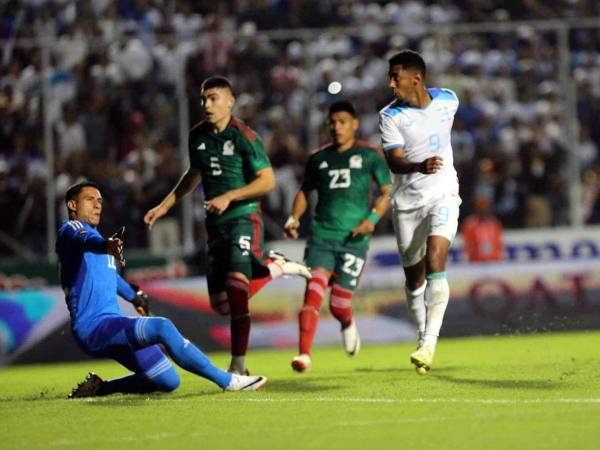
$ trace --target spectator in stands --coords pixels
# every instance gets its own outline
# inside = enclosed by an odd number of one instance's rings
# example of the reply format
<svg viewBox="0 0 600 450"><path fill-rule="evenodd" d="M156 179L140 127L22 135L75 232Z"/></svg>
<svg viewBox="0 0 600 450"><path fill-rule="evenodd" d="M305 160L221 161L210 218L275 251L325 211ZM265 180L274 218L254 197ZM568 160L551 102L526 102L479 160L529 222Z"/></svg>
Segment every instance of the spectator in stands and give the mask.
<svg viewBox="0 0 600 450"><path fill-rule="evenodd" d="M501 223L493 214L490 208L490 201L488 197L484 195L476 195L473 201L473 213L463 220L461 229L463 237L463 248L465 256L469 262L483 262L500 261L503 257L504 250L503 245L503 228Z"/></svg>

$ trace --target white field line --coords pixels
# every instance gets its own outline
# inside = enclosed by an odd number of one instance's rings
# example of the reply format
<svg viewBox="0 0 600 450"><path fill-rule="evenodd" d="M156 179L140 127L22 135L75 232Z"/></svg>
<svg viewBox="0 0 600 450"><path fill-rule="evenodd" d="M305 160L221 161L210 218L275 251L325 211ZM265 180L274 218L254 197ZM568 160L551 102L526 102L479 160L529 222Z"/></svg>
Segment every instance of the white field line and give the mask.
<svg viewBox="0 0 600 450"><path fill-rule="evenodd" d="M402 399L366 398L320 397L286 398L270 397L245 397L245 394L225 394L220 398L216 396L204 398L198 398L194 401L214 403L225 402L248 403L310 403L314 402L327 403L406 404L416 403L453 404L485 404L500 405L505 404L509 405L530 404L600 404L600 398L540 398L518 399L475 399L453 398L414 398ZM145 401L155 403L169 403L190 402L189 398L146 397ZM78 400L64 400L70 402L103 402L105 398L89 398ZM121 403L125 404L132 403L131 399L122 398L120 399L110 399L110 403Z"/></svg>

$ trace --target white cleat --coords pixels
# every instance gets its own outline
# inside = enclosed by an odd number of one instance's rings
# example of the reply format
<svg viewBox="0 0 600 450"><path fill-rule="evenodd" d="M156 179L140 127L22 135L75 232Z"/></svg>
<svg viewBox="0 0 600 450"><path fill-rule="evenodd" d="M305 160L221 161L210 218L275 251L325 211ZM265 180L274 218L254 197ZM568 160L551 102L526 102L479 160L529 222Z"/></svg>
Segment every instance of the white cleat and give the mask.
<svg viewBox="0 0 600 450"><path fill-rule="evenodd" d="M416 351L412 353L410 359L412 364L414 364L416 372L420 375L425 375L430 369L432 364L434 353L434 348L428 345L423 345L416 350Z"/></svg>
<svg viewBox="0 0 600 450"><path fill-rule="evenodd" d="M255 391L263 388L267 383L267 378L263 376L246 376L242 375L232 374L231 380L229 384L225 389L225 391L237 392L238 391Z"/></svg>
<svg viewBox="0 0 600 450"><path fill-rule="evenodd" d="M301 373L305 373L310 371L312 364L310 355L306 354L301 354L293 358L291 365L294 371Z"/></svg>
<svg viewBox="0 0 600 450"><path fill-rule="evenodd" d="M281 268L284 276L300 276L309 279L313 278L307 266L302 263L296 262L288 259L281 253L273 250L269 252L268 257L272 259L274 263L278 264Z"/></svg>
<svg viewBox="0 0 600 450"><path fill-rule="evenodd" d="M344 348L348 356L352 357L357 355L359 353L361 344L360 336L357 328L355 320L353 320L349 326L342 330L342 335Z"/></svg>

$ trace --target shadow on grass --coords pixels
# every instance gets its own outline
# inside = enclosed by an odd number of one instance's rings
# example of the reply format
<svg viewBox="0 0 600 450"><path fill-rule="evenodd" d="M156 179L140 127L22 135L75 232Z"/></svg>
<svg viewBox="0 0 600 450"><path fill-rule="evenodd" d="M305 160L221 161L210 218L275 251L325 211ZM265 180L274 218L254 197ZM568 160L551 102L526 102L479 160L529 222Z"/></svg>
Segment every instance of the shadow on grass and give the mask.
<svg viewBox="0 0 600 450"><path fill-rule="evenodd" d="M362 367L354 369L354 372L367 373L390 373L394 374L407 373L414 374L414 370L413 366L402 366L404 367L397 366L399 367L378 368L366 367ZM436 373L443 373L452 372L460 369L459 367L449 366L434 369Z"/></svg>
<svg viewBox="0 0 600 450"><path fill-rule="evenodd" d="M284 392L288 393L299 392L310 392L312 393L338 390L342 388L339 384L339 380L350 378L349 376L327 377L313 377L302 375L298 375L296 379L275 380L269 383L267 390L270 392Z"/></svg>
<svg viewBox="0 0 600 450"><path fill-rule="evenodd" d="M482 386L483 387L501 389L515 389L538 390L543 390L563 388L565 387L565 382L558 382L550 380L503 380L481 379L460 378L447 375L445 375L436 369L429 374L430 377L455 384L464 385Z"/></svg>

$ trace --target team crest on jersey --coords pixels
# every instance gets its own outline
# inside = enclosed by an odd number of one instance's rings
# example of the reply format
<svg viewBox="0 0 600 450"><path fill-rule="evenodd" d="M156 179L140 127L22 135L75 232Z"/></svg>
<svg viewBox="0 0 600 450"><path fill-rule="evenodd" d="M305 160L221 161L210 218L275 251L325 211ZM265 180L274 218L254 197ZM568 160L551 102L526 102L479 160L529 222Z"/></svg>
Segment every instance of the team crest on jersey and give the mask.
<svg viewBox="0 0 600 450"><path fill-rule="evenodd" d="M206 148L205 144L203 141L199 146L198 144L197 150L205 150Z"/></svg>
<svg viewBox="0 0 600 450"><path fill-rule="evenodd" d="M363 165L362 156L360 155L354 155L350 157L349 162L349 167L352 169L362 169L362 163Z"/></svg>
<svg viewBox="0 0 600 450"><path fill-rule="evenodd" d="M234 155L235 146L233 142L234 141L228 140L223 144L223 155L229 156Z"/></svg>
<svg viewBox="0 0 600 450"><path fill-rule="evenodd" d="M319 166L319 169L323 169L328 168L328 164L327 161L323 161Z"/></svg>

